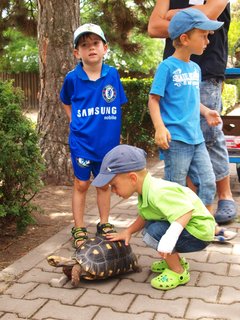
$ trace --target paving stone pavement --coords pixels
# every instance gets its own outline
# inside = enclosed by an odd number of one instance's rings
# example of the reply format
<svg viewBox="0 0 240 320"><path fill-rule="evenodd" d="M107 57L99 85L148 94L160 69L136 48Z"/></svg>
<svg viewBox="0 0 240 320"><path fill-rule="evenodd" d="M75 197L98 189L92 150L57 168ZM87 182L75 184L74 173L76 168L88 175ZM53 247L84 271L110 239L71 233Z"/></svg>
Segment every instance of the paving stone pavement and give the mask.
<svg viewBox="0 0 240 320"><path fill-rule="evenodd" d="M70 257L73 251L69 237L71 225L61 231L8 267L0 272L0 320L15 320L19 319L50 320L104 320L108 319L119 320L169 320L174 319L183 320L208 320L212 319L225 320L240 320L240 234L230 243L225 244L213 243L203 251L184 255L190 263L191 279L189 283L166 292L153 289L150 285L150 280L154 275L148 268L157 255L151 248L147 248L142 241L140 233L133 236L131 240L132 247L137 256L142 269L141 273L132 273L105 280L92 281L82 280L78 288L73 289L60 269L48 265L45 258L50 254L58 254ZM137 215L137 199L136 195L125 201L113 194L111 208L111 221L118 229L123 228L130 224ZM235 200L240 204L240 186L237 180L235 165L231 164L231 184L234 191ZM89 212L87 218L89 230L94 234L98 217L97 209L95 208ZM148 170L154 175L161 177L163 172L163 164L161 162ZM239 231L240 227L239 215L237 220L227 226L230 230Z"/></svg>

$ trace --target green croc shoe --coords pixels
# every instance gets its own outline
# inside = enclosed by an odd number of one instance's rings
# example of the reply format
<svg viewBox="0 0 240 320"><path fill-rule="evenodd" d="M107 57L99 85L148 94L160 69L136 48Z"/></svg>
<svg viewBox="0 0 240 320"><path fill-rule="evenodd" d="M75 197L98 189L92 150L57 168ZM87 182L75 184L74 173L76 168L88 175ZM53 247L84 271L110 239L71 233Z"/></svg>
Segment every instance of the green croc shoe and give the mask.
<svg viewBox="0 0 240 320"><path fill-rule="evenodd" d="M163 258L162 260L154 261L151 266L151 270L152 272L161 273L166 269L170 268L169 267L167 263ZM189 271L190 266L189 265L189 264L184 257L181 257L180 260L180 262L182 266L185 270Z"/></svg>
<svg viewBox="0 0 240 320"><path fill-rule="evenodd" d="M156 289L163 290L169 290L175 288L180 285L183 285L189 282L190 280L190 276L189 272L185 269L183 273L181 274L176 273L169 269L165 269L162 274L159 275L151 280L151 286Z"/></svg>

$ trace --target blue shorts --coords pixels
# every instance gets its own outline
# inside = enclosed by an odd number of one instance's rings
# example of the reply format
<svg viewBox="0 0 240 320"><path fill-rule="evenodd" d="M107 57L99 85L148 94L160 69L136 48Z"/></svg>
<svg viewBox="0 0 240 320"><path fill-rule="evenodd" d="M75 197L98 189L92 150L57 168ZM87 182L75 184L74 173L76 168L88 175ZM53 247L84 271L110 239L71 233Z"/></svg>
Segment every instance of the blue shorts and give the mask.
<svg viewBox="0 0 240 320"><path fill-rule="evenodd" d="M197 189L197 193L199 197L205 205L211 205L214 200L216 189L215 177L209 155L204 142L196 145L191 145L180 141L172 140L170 143L170 148L166 150L161 150L164 155L165 169L165 174L164 179L170 181L178 183L181 185L186 186L186 179L188 175Z"/></svg>
<svg viewBox="0 0 240 320"><path fill-rule="evenodd" d="M153 248L153 249L157 250L158 244L161 238L166 232L170 225L170 223L166 221L147 221L142 233L143 235L143 240L148 246ZM205 241L198 239L192 235L185 229L183 229L183 230L179 237L173 252L177 252L182 253L199 251L202 250L207 247L210 243L210 242Z"/></svg>
<svg viewBox="0 0 240 320"><path fill-rule="evenodd" d="M71 154L71 157L74 174L75 177L82 181L88 181L90 178L92 173L95 178L97 176L100 170L101 164L103 162L96 162L82 158L76 157L75 155Z"/></svg>
<svg viewBox="0 0 240 320"><path fill-rule="evenodd" d="M215 175L216 181L221 180L230 174L229 170L229 166L228 153L224 136L222 129L222 125L215 127L209 127L205 119L206 118L201 117L201 126L205 140L207 148L212 164ZM215 110L221 113L222 105L221 97L222 89L222 81L218 81L214 79L207 79L209 80L202 81L200 85L200 89L201 103L210 109Z"/></svg>

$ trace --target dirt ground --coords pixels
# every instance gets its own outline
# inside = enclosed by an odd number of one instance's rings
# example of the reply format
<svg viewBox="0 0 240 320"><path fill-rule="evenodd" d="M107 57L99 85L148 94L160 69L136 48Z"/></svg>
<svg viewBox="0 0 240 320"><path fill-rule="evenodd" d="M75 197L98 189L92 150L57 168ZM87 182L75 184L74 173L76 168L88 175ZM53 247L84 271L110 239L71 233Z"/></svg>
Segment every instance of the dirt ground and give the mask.
<svg viewBox="0 0 240 320"><path fill-rule="evenodd" d="M4 225L0 223L1 234L0 235L0 270L4 269L16 260L20 258L58 232L66 226L73 222L72 217L71 203L72 191L72 187L66 186L46 186L36 195L33 202L41 207L42 212L38 213L33 213L33 216L36 222L32 225L29 225L24 233L20 235L17 234L15 226L12 222ZM87 197L87 203L86 210L90 210L96 205L95 188L90 187ZM69 234L70 236L70 229Z"/></svg>

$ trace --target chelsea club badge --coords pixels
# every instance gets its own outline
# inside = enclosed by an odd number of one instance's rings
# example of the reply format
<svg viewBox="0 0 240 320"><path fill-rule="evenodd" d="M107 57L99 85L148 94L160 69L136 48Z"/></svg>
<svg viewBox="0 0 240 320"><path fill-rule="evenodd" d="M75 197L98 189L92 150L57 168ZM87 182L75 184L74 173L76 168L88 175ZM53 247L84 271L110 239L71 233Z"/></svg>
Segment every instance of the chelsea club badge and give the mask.
<svg viewBox="0 0 240 320"><path fill-rule="evenodd" d="M102 95L105 101L109 103L115 100L116 96L116 91L114 87L110 85L108 85L103 88Z"/></svg>

